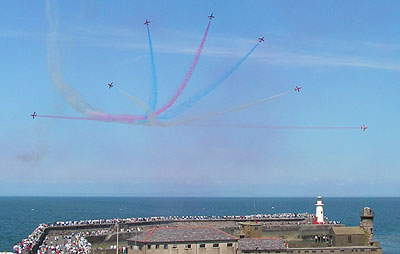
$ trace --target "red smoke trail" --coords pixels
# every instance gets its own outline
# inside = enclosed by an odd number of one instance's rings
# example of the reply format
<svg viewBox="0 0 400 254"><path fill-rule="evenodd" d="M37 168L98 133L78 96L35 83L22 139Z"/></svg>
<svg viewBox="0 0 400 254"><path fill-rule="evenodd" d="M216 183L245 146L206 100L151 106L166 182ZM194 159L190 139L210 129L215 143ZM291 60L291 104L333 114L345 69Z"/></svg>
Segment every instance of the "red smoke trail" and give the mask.
<svg viewBox="0 0 400 254"><path fill-rule="evenodd" d="M197 51L194 61L191 66L189 70L186 74L185 78L180 87L176 93L171 99L168 103L161 108L157 110L156 110L155 114L156 116L162 113L172 106L180 95L186 86L189 81L198 62L205 43L206 38L208 33L211 22L210 20L209 22L202 40L200 45Z"/></svg>
<svg viewBox="0 0 400 254"><path fill-rule="evenodd" d="M53 118L60 119L64 119L85 120L89 120L98 121L111 122L130 123L134 123L135 121L147 119L143 116L127 115L118 115L98 114L93 114L93 115L85 117L76 117L60 116L42 115L38 115L38 117Z"/></svg>

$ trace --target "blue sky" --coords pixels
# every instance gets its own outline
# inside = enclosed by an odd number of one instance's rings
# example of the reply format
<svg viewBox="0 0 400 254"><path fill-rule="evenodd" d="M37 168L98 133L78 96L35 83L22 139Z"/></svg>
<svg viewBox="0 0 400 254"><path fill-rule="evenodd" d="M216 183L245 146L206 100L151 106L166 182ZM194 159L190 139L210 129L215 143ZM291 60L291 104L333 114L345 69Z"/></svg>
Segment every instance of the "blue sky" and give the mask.
<svg viewBox="0 0 400 254"><path fill-rule="evenodd" d="M287 95L242 111L186 126L164 128L104 122L37 118L33 121L29 116L34 110L40 114L67 116L83 116L67 103L51 81L48 70L46 37L49 30L45 1L22 2L7 0L0 4L0 44L2 89L0 104L0 138L2 143L0 195L34 195L211 196L393 196L400 195L398 150L400 102L398 98L400 69L399 1L97 1L62 1L59 5L57 42L65 81L81 95L94 108L113 114L143 114L143 110L115 89L108 90L106 83L113 81L116 86L148 102L152 78L146 29L143 23L146 18L150 19L158 82L159 106L163 105L178 88L193 59L208 22L207 17L212 11L216 17L212 22L202 56L189 84L178 100L178 104L219 78L254 46L259 36L265 36L265 42L217 89L178 118L183 119L218 111L288 91ZM365 123L369 128L366 132L356 129L285 129L233 128L229 125L332 126L360 126ZM297 85L303 86L301 93L295 93L292 88Z"/></svg>

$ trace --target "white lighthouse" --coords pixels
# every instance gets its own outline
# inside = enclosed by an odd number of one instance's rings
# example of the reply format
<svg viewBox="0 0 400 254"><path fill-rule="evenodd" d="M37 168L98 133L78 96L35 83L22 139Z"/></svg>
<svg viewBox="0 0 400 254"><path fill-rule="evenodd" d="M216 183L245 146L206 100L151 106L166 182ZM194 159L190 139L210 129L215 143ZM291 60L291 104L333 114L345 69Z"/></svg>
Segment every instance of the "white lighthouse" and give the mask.
<svg viewBox="0 0 400 254"><path fill-rule="evenodd" d="M323 208L324 204L322 200L322 197L319 195L317 198L317 202L315 203L316 209L316 224L323 224L324 222Z"/></svg>

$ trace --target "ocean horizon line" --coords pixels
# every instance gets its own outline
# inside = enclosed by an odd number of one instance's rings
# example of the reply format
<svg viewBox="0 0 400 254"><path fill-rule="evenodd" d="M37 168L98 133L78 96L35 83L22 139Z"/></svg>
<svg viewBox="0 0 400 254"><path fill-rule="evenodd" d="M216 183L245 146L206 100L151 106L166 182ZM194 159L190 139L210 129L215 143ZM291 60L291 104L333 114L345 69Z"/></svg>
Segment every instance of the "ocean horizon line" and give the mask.
<svg viewBox="0 0 400 254"><path fill-rule="evenodd" d="M43 197L44 198L48 197L67 198L314 198L317 196L145 196L117 195L59 195L0 195L0 198L9 197L28 197L32 198L34 197L39 198ZM400 196L322 196L325 198L400 198Z"/></svg>

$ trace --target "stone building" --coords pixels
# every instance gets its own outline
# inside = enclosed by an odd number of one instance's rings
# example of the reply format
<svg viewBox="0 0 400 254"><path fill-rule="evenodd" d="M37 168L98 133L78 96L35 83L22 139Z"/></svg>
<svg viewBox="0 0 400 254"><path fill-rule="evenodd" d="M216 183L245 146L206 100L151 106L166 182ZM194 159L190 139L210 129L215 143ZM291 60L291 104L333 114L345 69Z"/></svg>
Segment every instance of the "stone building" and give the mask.
<svg viewBox="0 0 400 254"><path fill-rule="evenodd" d="M361 212L360 219L361 217L360 227L364 230L368 237L368 242L371 247L374 243L373 236L374 236L373 229L373 223L374 213L371 208L367 207L365 207Z"/></svg>
<svg viewBox="0 0 400 254"><path fill-rule="evenodd" d="M209 227L159 227L141 233L133 237L128 239L129 248L128 253L131 254L235 254L238 247L238 239L234 236L215 228Z"/></svg>
<svg viewBox="0 0 400 254"><path fill-rule="evenodd" d="M361 253L369 253L382 254L382 249L378 246L368 246L368 238L362 227L334 227L332 234L334 235L334 245L330 246L318 246L290 247L290 245L281 238L238 238L220 230L212 227L198 226L200 227L156 227L150 230L145 231L133 237L128 239L128 254L260 254L295 253L299 254L314 253L327 253L348 254L356 252Z"/></svg>
<svg viewBox="0 0 400 254"><path fill-rule="evenodd" d="M326 232L327 240L319 242L297 241L289 241L283 237L273 238L263 237L263 227L269 226L256 221L238 222L240 229L238 235L240 238L212 227L157 227L147 231L143 232L139 235L128 239L130 253L145 254L224 254L293 253L325 252L334 253L351 253L355 251L366 253L382 253L379 242L374 242L373 237L373 220L374 214L372 210L366 207L362 211L360 216L361 220L359 227L348 227L317 223L317 225L307 224L303 227L316 227L313 232L318 232L318 228L329 228Z"/></svg>
<svg viewBox="0 0 400 254"><path fill-rule="evenodd" d="M209 227L161 227L146 231L127 240L129 245L128 254L227 254L250 253L275 253L286 252L287 247L282 239L270 238L247 238L241 239L215 228Z"/></svg>
<svg viewBox="0 0 400 254"><path fill-rule="evenodd" d="M332 242L332 246L370 246L379 247L380 243L374 241L373 236L373 224L374 212L368 206L362 209L360 217L361 219L359 227L332 227L330 231Z"/></svg>
<svg viewBox="0 0 400 254"><path fill-rule="evenodd" d="M368 246L368 239L366 234L362 228L360 227L332 227L331 231L330 235L331 233L332 246Z"/></svg>
<svg viewBox="0 0 400 254"><path fill-rule="evenodd" d="M240 224L239 222L240 228L240 238L261 238L262 236L262 223L261 225L256 222L241 222Z"/></svg>

